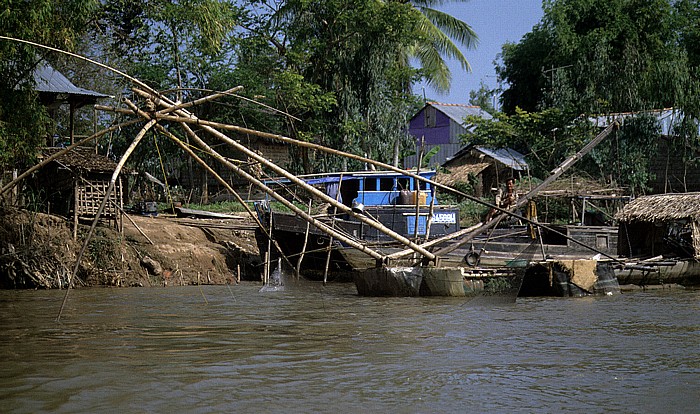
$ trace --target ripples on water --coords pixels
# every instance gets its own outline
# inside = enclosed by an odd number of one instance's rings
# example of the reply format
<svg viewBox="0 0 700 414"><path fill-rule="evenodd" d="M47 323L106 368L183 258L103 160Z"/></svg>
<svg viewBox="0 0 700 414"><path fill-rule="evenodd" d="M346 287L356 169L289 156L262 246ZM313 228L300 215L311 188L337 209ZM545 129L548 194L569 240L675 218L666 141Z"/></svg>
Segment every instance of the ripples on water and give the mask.
<svg viewBox="0 0 700 414"><path fill-rule="evenodd" d="M0 291L0 350L3 360L0 370L0 412L136 412L468 412L700 412L700 291L638 293L596 298L528 298L511 305L473 305L456 298L364 298L356 296L354 286L306 284L290 287L287 291L260 293L257 285L121 289L71 290L60 324L54 322L65 291Z"/></svg>

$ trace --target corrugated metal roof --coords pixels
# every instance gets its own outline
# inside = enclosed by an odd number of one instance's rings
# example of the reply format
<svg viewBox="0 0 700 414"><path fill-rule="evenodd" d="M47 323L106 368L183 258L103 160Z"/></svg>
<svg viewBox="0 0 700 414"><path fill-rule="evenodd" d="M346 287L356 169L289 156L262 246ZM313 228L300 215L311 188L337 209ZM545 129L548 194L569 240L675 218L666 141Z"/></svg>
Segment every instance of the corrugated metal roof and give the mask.
<svg viewBox="0 0 700 414"><path fill-rule="evenodd" d="M528 165L523 155L511 148L504 148L496 149L480 146L473 147L478 151L483 153L511 168L515 170L528 170Z"/></svg>
<svg viewBox="0 0 700 414"><path fill-rule="evenodd" d="M529 166L525 159L524 155L513 149L509 148L494 149L487 147L470 144L470 145L465 146L458 151L451 157L446 160L443 164L444 165L453 160L458 158L472 150L475 150L484 154L515 170L527 170Z"/></svg>
<svg viewBox="0 0 700 414"><path fill-rule="evenodd" d="M492 119L492 115L487 112L478 106L455 104L447 104L435 102L428 102L425 106L429 105L434 107L438 110L442 112L457 123L466 127L465 118L472 115L481 117L485 119Z"/></svg>
<svg viewBox="0 0 700 414"><path fill-rule="evenodd" d="M676 123L682 120L685 116L682 111L675 108L666 108L666 109L646 111L644 113L651 115L657 118L658 121L661 128L661 134L665 136L669 136L674 134L673 129ZM623 113L613 113L602 115L593 116L588 119L594 124L599 127L604 128L614 121L618 121L623 125L626 119L635 117L643 112L627 112Z"/></svg>
<svg viewBox="0 0 700 414"><path fill-rule="evenodd" d="M104 98L109 96L86 89L78 87L71 83L65 76L45 62L40 62L34 72L35 90L42 92L66 94L86 96L97 98Z"/></svg>

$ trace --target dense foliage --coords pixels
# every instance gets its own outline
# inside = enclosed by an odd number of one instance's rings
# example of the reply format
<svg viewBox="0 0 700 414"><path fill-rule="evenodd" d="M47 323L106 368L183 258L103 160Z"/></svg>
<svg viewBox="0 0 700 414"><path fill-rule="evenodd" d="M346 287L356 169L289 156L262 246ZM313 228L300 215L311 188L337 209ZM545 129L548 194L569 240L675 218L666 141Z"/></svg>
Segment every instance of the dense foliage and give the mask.
<svg viewBox="0 0 700 414"><path fill-rule="evenodd" d="M410 85L423 79L440 91L449 90L450 76L445 59L456 59L465 70L470 67L461 51L476 45L477 37L468 25L436 9L442 0L238 0L153 0L138 2L123 0L5 0L0 8L0 34L76 51L122 70L165 92L174 100L192 100L214 91L243 86L242 92L196 108L199 117L285 135L391 163L412 146L403 126L420 106L420 98L410 93ZM586 121L589 115L677 107L687 116L679 120L671 146L693 167L700 144L695 120L700 112L700 0L546 0L544 18L517 44L505 44L497 71L502 82L502 111L494 121L471 120L479 125L469 142L514 147L528 156L535 174L543 176L597 133ZM38 60L43 57L90 88L118 96L132 97L129 84L109 73L85 69L85 65L26 45L0 39L0 166L21 168L55 129L32 89L31 73ZM640 119L628 124L576 166L587 174L642 193L651 178L646 170L658 127L651 119ZM148 138L133 157L134 166L160 176L187 169L190 177L197 174L171 142L155 136ZM314 151L295 149L289 168L296 172L318 172L364 166ZM137 131L139 125L116 132L102 149L118 156ZM495 92L483 86L469 95L470 102L491 109ZM100 127L116 121L103 115L96 120ZM84 134L94 127L86 119L81 121ZM225 155L245 161L240 155L230 151ZM246 143L256 138L237 136ZM187 140L178 128L170 130Z"/></svg>
<svg viewBox="0 0 700 414"><path fill-rule="evenodd" d="M0 120L0 166L23 167L35 157L37 147L44 144L51 128L47 110L38 100L33 88L32 73L37 63L46 52L25 44L0 39ZM81 34L92 20L98 4L97 0L67 0L63 1L43 0L4 0L0 6L0 35L29 40L46 45L73 51Z"/></svg>
<svg viewBox="0 0 700 414"><path fill-rule="evenodd" d="M464 69L470 68L459 47L474 47L477 37L467 24L433 8L443 1L429 0L400 1L396 0L290 0L282 2L261 0L224 1L212 0L153 0L138 2L122 0L6 1L0 12L0 34L74 50L135 76L176 100L189 101L214 91L243 86L237 97L224 98L196 109L200 117L290 136L389 162L409 141L404 131L405 120L417 109L418 98L410 93L410 85L423 78L442 92L449 89L450 75L445 59L456 59ZM21 112L28 122L18 122L9 111L2 112L0 128L13 124L15 139L2 132L1 163L13 166L18 154L31 154L46 135L45 112L30 93L13 95L35 107ZM103 71L90 73L78 64L55 54L45 56L55 66L81 78L81 83L114 95L132 97L129 83ZM165 158L166 175L183 163L175 147L162 139L148 138L133 156L134 167L162 175L159 158ZM0 53L3 73L12 72L16 80L2 86L11 89L28 78L37 50L4 41ZM317 172L339 168L358 168L333 157L298 149L289 168L298 171ZM102 149L118 156L138 129L138 125L114 133ZM20 60L10 49L22 48L27 68L18 67ZM103 126L114 121L101 116L97 121ZM31 92L31 81L22 83ZM176 127L171 130L186 139ZM418 68L408 64L417 60Z"/></svg>
<svg viewBox="0 0 700 414"><path fill-rule="evenodd" d="M697 46L691 40L697 31L697 2L683 1L673 3L669 0L559 0L545 2L545 14L541 22L517 44L507 44L503 49L499 75L507 85L503 95L503 111L513 113L516 107L529 111L552 107L570 109L580 113L599 113L636 111L686 105L697 99L698 66L693 60L697 54Z"/></svg>
<svg viewBox="0 0 700 414"><path fill-rule="evenodd" d="M697 137L700 94L700 71L698 55L700 3L696 0L548 0L544 2L544 17L518 44L504 44L497 72L504 86L501 97L503 114L499 114L495 121L472 120L478 127L472 141L516 148L528 156L536 175L544 176L568 155L599 132L588 126L588 117L613 113L635 113L664 108L676 108L682 116L674 127L675 136L670 144L686 155L685 162L692 162L699 146ZM650 116L638 116L613 134L576 167L580 173L595 177L609 185L626 187L633 193L646 192L650 178L649 167L660 133L657 121Z"/></svg>

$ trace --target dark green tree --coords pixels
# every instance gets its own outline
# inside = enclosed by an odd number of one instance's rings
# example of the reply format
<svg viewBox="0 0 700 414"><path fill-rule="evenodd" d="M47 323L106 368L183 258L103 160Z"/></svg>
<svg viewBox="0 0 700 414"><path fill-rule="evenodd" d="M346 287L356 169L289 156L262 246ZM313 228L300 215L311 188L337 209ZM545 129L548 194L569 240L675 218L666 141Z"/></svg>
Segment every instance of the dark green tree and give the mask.
<svg viewBox="0 0 700 414"><path fill-rule="evenodd" d="M504 46L499 74L507 86L503 96L503 109L511 114L517 106L530 111L553 106L585 113L596 113L634 111L682 105L689 87L687 56L678 46L673 9L669 0L554 0L545 2L545 14L542 21L517 44Z"/></svg>
<svg viewBox="0 0 700 414"><path fill-rule="evenodd" d="M490 114L494 114L496 111L494 105L494 100L498 90L491 89L482 81L478 90L474 90L470 91L469 96L469 104L481 107L483 109Z"/></svg>
<svg viewBox="0 0 700 414"><path fill-rule="evenodd" d="M105 0L101 4L100 27L94 36L104 48L103 54L111 60L113 65L147 83L175 101L190 101L209 93L211 79L217 71L229 64L228 40L233 34L236 22L240 17L240 10L233 3L210 0L153 0L145 2L134 2L122 0ZM138 147L131 159L132 165L138 169L147 171L163 179L161 160L165 165L166 175L179 174L178 170L186 170L185 176L191 187L198 187L204 180L190 158L181 156L181 150L167 139L154 137ZM131 141L138 126L122 130L113 144L114 152L118 155ZM173 133L188 141L188 137L178 128L170 128ZM131 85L123 82L123 92L129 95ZM195 108L198 113L202 108Z"/></svg>
<svg viewBox="0 0 700 414"><path fill-rule="evenodd" d="M309 139L333 148L366 155L384 161L391 161L396 142L405 138L403 124L414 109L412 98L405 88L418 76L416 71L404 65L403 53L414 41L420 14L411 4L391 1L382 2L360 0L348 1L295 1L288 1L275 17L284 34L280 39L274 38L273 42L285 59L285 66L288 71L301 75L306 82L320 86L320 91L333 93L336 103L329 111L315 118L317 128L310 132ZM309 163L315 171L342 168L356 168L361 166L344 164L340 159L318 154L317 158Z"/></svg>
<svg viewBox="0 0 700 414"><path fill-rule="evenodd" d="M502 117L508 126L526 110L532 125L526 129L536 128L535 113L546 113L554 109L570 115L561 119L561 124L551 126L552 130L563 131L575 125L574 119L584 120L591 114L634 112L673 107L685 115L678 123L671 144L679 153L687 154L686 163L691 162L697 149L698 92L700 88L697 65L698 2L694 0L612 0L549 0L544 3L544 18L518 43L504 46L497 72L505 87L502 96L503 110L512 117ZM626 121L622 129L609 137L577 167L610 184L625 186L635 193L642 193L648 189L650 160L660 131L648 117L640 115L638 119ZM527 147L532 155L540 152L532 150L538 142L547 142L543 134L541 139L535 139Z"/></svg>
<svg viewBox="0 0 700 414"><path fill-rule="evenodd" d="M45 51L32 46L7 40L0 40L0 103L0 169L18 168L34 159L37 148L45 143L51 122L34 89L33 71L40 59L49 57ZM97 0L5 0L0 7L0 35L34 42L67 50L73 50L80 37L91 24L97 5Z"/></svg>

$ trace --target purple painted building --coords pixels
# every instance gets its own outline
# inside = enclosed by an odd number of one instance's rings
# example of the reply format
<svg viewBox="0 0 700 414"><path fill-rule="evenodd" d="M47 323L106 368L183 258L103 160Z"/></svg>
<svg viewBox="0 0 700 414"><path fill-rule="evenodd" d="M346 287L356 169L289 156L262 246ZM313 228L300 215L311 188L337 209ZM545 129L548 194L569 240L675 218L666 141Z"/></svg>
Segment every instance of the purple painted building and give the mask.
<svg viewBox="0 0 700 414"><path fill-rule="evenodd" d="M424 154L439 145L439 150L430 160L428 164L431 168L442 164L466 145L460 140L460 135L472 133L465 121L466 116L475 115L487 119L492 119L491 115L478 106L455 104L446 104L435 102L428 102L409 122L409 132L416 140L416 154L418 153L421 140L424 139ZM403 161L405 168L414 168L417 164L417 155L407 156Z"/></svg>

